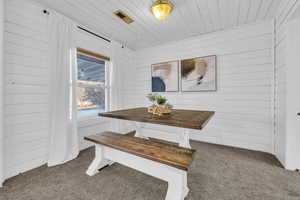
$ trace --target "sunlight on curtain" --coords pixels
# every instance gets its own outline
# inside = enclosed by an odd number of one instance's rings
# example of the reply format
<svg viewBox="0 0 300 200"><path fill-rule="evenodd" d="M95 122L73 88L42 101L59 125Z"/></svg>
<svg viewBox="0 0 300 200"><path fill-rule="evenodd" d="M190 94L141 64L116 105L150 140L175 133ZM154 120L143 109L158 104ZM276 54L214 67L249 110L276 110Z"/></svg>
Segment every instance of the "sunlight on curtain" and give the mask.
<svg viewBox="0 0 300 200"><path fill-rule="evenodd" d="M110 90L110 108L108 108L112 111L115 110L122 109L122 72L121 67L125 66L124 65L123 60L120 60L120 59L124 53L124 48L123 50L122 45L116 42L112 41L111 44L112 59L109 66L110 72L109 70ZM121 132L121 127L122 121L118 120L111 119L111 129L112 131Z"/></svg>
<svg viewBox="0 0 300 200"><path fill-rule="evenodd" d="M79 149L77 130L76 103L76 51L74 37L77 30L76 25L69 19L51 10L49 18L50 50L50 72L51 76L50 91L50 110L51 114L50 137L49 151L48 166L53 166L67 162L77 157Z"/></svg>

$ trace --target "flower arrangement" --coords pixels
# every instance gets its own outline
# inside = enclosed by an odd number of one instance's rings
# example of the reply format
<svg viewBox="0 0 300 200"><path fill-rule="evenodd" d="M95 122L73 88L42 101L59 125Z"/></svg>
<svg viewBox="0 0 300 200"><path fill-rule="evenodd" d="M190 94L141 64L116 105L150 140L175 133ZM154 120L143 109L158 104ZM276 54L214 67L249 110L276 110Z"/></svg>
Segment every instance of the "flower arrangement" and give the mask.
<svg viewBox="0 0 300 200"><path fill-rule="evenodd" d="M161 115L166 114L170 114L173 107L170 103L169 104L167 98L164 97L160 95L156 94L148 94L147 97L148 98L151 103L152 101L152 106L149 106L148 108L148 112L153 114L161 116Z"/></svg>

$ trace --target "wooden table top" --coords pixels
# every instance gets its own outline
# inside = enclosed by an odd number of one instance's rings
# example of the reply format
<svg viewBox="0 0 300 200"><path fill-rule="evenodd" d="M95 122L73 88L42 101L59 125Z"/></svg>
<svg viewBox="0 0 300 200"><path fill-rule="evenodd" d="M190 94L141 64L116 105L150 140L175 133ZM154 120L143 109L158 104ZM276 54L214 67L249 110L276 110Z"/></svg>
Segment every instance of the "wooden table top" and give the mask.
<svg viewBox="0 0 300 200"><path fill-rule="evenodd" d="M140 108L136 108L132 109L122 110L115 111L103 113L99 113L99 116L103 117L119 119L127 120L132 121L148 123L165 125L178 127L183 128L196 129L201 130L207 123L211 119L215 112L213 111L184 110L173 109L171 114L161 116L157 116L147 112L147 108L142 107Z"/></svg>
<svg viewBox="0 0 300 200"><path fill-rule="evenodd" d="M85 137L85 141L86 140L122 151L129 153L158 162L183 170L187 171L193 160L193 155L196 150L179 147L176 145L167 144L155 141L124 135L118 134L111 132L104 132L91 136Z"/></svg>

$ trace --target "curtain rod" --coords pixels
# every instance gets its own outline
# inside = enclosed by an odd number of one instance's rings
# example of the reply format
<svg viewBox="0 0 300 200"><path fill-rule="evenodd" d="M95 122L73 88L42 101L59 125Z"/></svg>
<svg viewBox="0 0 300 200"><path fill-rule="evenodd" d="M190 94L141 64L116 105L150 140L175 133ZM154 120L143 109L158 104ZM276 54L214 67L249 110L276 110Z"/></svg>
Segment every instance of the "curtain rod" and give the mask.
<svg viewBox="0 0 300 200"><path fill-rule="evenodd" d="M110 43L112 41L99 35L95 33L84 28L80 26L78 26L76 27L88 33L97 37L106 41ZM50 12L48 10L44 9L43 12L44 14L49 15L50 15Z"/></svg>
<svg viewBox="0 0 300 200"><path fill-rule="evenodd" d="M90 34L102 39L110 43L112 41L99 35L95 33L84 28L80 26L77 26L78 28Z"/></svg>

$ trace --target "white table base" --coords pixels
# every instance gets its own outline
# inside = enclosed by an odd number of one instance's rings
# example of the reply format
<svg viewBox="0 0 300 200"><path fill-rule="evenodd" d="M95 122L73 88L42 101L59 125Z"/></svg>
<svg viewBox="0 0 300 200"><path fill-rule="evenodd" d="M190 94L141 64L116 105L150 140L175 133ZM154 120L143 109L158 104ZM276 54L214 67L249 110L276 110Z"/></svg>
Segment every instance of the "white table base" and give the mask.
<svg viewBox="0 0 300 200"><path fill-rule="evenodd" d="M177 142L181 148L182 147L183 147L191 149L189 134L189 129L183 128L179 128L182 129L181 133L175 133L180 135L179 136L178 138L179 138ZM136 130L135 137L139 137L141 138L148 139L148 137L144 135L142 130L145 126L144 123L140 122L135 122L135 126ZM156 138L161 139L157 136L156 134Z"/></svg>

